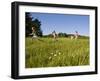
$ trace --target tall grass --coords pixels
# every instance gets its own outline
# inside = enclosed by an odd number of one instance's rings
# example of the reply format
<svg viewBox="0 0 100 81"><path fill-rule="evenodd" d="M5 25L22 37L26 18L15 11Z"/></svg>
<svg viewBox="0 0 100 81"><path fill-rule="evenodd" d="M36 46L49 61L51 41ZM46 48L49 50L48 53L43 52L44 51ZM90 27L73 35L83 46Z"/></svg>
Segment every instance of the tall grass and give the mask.
<svg viewBox="0 0 100 81"><path fill-rule="evenodd" d="M53 38L41 38L32 40L31 38L26 38L25 45L26 46L25 51L25 66L26 68L47 67L52 67L67 66L74 66L89 65L89 39L79 39L75 40L75 39L72 40L68 38L58 38L57 41L53 40Z"/></svg>

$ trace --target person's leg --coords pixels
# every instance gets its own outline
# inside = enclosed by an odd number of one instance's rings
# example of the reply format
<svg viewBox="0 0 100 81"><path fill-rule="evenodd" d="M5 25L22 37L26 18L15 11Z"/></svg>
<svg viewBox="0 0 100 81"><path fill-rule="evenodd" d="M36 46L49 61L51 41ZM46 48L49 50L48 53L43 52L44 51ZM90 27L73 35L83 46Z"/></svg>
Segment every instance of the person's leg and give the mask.
<svg viewBox="0 0 100 81"><path fill-rule="evenodd" d="M32 41L34 38L34 36L32 36Z"/></svg>
<svg viewBox="0 0 100 81"><path fill-rule="evenodd" d="M54 39L56 42L57 40L57 36L55 34Z"/></svg>
<svg viewBox="0 0 100 81"><path fill-rule="evenodd" d="M76 35L75 38L76 39L79 37Z"/></svg>

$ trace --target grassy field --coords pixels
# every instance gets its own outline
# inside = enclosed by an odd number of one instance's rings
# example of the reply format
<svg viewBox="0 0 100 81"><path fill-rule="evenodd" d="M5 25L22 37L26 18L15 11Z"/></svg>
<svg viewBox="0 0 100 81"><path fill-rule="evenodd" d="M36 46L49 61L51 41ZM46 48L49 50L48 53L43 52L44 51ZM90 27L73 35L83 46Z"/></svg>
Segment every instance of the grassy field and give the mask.
<svg viewBox="0 0 100 81"><path fill-rule="evenodd" d="M53 38L39 38L39 40L37 39L32 40L31 38L26 38L25 43L26 46L25 51L26 52L25 55L26 53L25 58L25 67L28 68L44 67L52 67L67 66L76 66L85 65L89 65L89 41L88 37L87 39L76 39L78 40L72 39L72 40L68 38L58 38L58 41L54 41Z"/></svg>

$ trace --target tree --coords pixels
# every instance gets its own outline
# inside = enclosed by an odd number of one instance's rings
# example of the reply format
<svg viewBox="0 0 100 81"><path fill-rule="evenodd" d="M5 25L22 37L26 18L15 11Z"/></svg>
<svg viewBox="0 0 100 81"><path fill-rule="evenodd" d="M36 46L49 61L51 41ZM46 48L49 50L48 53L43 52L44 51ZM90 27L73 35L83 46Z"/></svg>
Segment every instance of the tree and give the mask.
<svg viewBox="0 0 100 81"><path fill-rule="evenodd" d="M42 36L41 23L38 19L35 19L31 22L33 23L32 26L35 27L36 35L38 36Z"/></svg>
<svg viewBox="0 0 100 81"><path fill-rule="evenodd" d="M35 29L35 32L37 36L42 36L41 23L38 19L34 19L31 15L31 13L26 13L25 21L26 19L25 23L26 21L26 36L30 36L30 33L32 33L32 27L36 28Z"/></svg>
<svg viewBox="0 0 100 81"><path fill-rule="evenodd" d="M25 18L26 27L25 32L26 32L26 36L30 36L28 35L32 32L31 28L32 30L32 18L30 13L26 13Z"/></svg>
<svg viewBox="0 0 100 81"><path fill-rule="evenodd" d="M61 33L63 32L57 34L59 35L57 36L62 37L67 37L67 34L65 33Z"/></svg>

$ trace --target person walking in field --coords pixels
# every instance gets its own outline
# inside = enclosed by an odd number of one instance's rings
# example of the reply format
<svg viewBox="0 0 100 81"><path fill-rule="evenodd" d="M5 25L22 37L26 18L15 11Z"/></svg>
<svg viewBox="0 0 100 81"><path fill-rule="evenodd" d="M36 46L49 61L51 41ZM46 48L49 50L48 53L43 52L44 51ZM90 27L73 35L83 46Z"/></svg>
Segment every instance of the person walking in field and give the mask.
<svg viewBox="0 0 100 81"><path fill-rule="evenodd" d="M74 39L74 36L71 36L71 39Z"/></svg>
<svg viewBox="0 0 100 81"><path fill-rule="evenodd" d="M79 35L77 31L75 31L75 39L78 39Z"/></svg>
<svg viewBox="0 0 100 81"><path fill-rule="evenodd" d="M35 27L32 27L32 32L31 36L32 34L32 39L37 38L36 31L35 32Z"/></svg>
<svg viewBox="0 0 100 81"><path fill-rule="evenodd" d="M52 33L54 40L57 40L57 35L55 31L55 29Z"/></svg>

